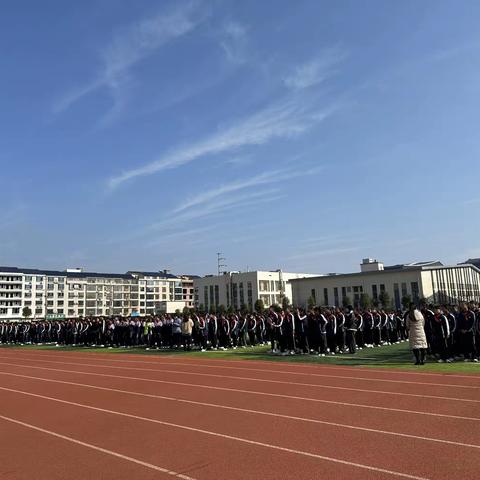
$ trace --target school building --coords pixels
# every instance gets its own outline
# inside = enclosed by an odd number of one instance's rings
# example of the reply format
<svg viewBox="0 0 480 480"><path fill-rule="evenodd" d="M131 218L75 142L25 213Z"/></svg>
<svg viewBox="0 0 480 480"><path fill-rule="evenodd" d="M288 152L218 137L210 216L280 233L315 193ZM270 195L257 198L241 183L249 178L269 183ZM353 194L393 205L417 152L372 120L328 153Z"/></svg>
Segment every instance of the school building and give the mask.
<svg viewBox="0 0 480 480"><path fill-rule="evenodd" d="M211 275L194 279L195 306L210 311L216 311L220 305L226 308L232 307L236 310L245 308L250 310L254 309L255 302L260 298L266 307L276 304L281 305L285 296L292 302L292 280L316 275L301 273L284 272L280 270L274 271L225 272L220 275Z"/></svg>
<svg viewBox="0 0 480 480"><path fill-rule="evenodd" d="M344 274L332 274L291 280L293 303L298 306L305 307L312 303L324 306L342 306L347 301L356 306L360 306L362 294L367 294L374 304L381 303L382 292L386 292L394 308L402 308L402 299L411 299L414 303L422 300L434 304L457 304L471 301L480 302L480 269L472 264L462 264L450 266L444 265L440 261L422 262L386 266L381 262L371 259L363 259L360 272Z"/></svg>
<svg viewBox="0 0 480 480"><path fill-rule="evenodd" d="M193 276L180 277L165 271L150 272L140 271L130 271L124 274L110 273L85 272L81 269L76 268L59 271L0 266L0 320L19 320L25 317L25 311L31 312L27 319L54 319L75 318L87 316L102 316L119 315L123 316L150 315L158 313L171 313L193 305Z"/></svg>

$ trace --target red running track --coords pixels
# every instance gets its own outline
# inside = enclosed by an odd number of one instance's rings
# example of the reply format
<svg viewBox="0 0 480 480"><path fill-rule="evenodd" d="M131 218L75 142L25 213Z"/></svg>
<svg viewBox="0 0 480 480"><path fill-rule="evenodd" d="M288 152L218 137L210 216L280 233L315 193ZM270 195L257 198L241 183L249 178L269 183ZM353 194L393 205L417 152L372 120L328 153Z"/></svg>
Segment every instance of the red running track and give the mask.
<svg viewBox="0 0 480 480"><path fill-rule="evenodd" d="M480 471L480 376L430 374L283 363L245 362L120 354L98 354L86 352L53 352L0 349L0 479L82 479L86 478L121 479L179 478L188 479L388 479L477 479Z"/></svg>

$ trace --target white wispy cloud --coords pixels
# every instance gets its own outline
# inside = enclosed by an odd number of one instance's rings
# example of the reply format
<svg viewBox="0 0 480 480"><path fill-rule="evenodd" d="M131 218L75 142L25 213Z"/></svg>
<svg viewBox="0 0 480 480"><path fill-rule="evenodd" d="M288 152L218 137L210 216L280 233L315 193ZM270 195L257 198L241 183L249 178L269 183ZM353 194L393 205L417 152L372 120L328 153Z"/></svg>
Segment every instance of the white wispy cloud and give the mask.
<svg viewBox="0 0 480 480"><path fill-rule="evenodd" d="M224 24L220 36L220 45L225 54L226 58L231 62L235 64L241 64L245 62L247 58L246 55L248 36L246 27L236 21L231 21Z"/></svg>
<svg viewBox="0 0 480 480"><path fill-rule="evenodd" d="M171 243L175 244L177 241L185 242L185 239L197 238L208 231L211 227L202 227L204 228L184 229L177 231L171 231L167 233L163 233L157 236L152 240L145 244L145 247L156 247L160 245Z"/></svg>
<svg viewBox="0 0 480 480"><path fill-rule="evenodd" d="M480 198L471 198L473 199L469 199L463 202L463 205L468 206L480 204Z"/></svg>
<svg viewBox="0 0 480 480"><path fill-rule="evenodd" d="M222 163L223 163L238 167L240 166L244 166L253 162L254 159L252 155L237 155L239 156L234 156L223 160Z"/></svg>
<svg viewBox="0 0 480 480"><path fill-rule="evenodd" d="M147 231L169 228L176 228L181 225L188 224L193 221L207 217L216 216L230 210L235 209L244 208L257 205L261 203L274 201L283 197L276 188L254 192L250 192L234 195L230 195L226 198L218 198L214 200L203 204L199 204L194 207L190 208L179 213L174 213L157 222L147 226Z"/></svg>
<svg viewBox="0 0 480 480"><path fill-rule="evenodd" d="M336 72L338 65L347 57L346 52L338 48L331 48L323 50L319 56L302 65L296 67L293 72L284 78L284 82L287 87L297 90L307 88L320 83Z"/></svg>
<svg viewBox="0 0 480 480"><path fill-rule="evenodd" d="M362 247L358 246L352 246L350 247L345 247L331 248L304 252L287 257L286 256L286 260L311 259L313 259L330 255L334 255L353 252L361 250Z"/></svg>
<svg viewBox="0 0 480 480"><path fill-rule="evenodd" d="M168 12L163 12L141 20L117 33L109 44L101 52L102 67L94 80L67 93L55 104L53 109L54 113L62 112L83 97L101 88L105 87L113 90L118 87L131 68L167 43L190 32L205 19L206 11L202 11L198 2L192 1Z"/></svg>
<svg viewBox="0 0 480 480"><path fill-rule="evenodd" d="M266 108L240 121L232 126L187 146L177 148L162 156L158 159L141 167L129 170L110 178L107 186L112 190L129 180L142 176L150 175L168 169L172 169L191 162L207 155L212 155L235 150L245 146L262 145L276 138L285 138L297 136L310 128L330 115L333 111L332 107L321 110L312 110L311 106L297 100L287 100Z"/></svg>
<svg viewBox="0 0 480 480"><path fill-rule="evenodd" d="M289 180L296 177L313 175L322 171L320 166L315 167L303 170L299 169L295 170L289 169L280 169L263 172L255 176L225 184L210 190L201 193L185 201L175 208L174 213L178 213L199 205L214 201L223 196L229 195L234 192L273 183Z"/></svg>

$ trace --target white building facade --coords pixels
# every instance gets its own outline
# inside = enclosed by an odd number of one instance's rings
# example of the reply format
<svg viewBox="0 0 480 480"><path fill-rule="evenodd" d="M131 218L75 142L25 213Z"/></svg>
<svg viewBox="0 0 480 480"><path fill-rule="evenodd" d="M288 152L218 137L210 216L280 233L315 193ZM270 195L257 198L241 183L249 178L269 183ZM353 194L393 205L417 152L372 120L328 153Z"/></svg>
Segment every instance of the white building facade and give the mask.
<svg viewBox="0 0 480 480"><path fill-rule="evenodd" d="M184 299L181 278L166 272L129 272L122 274L84 272L80 269L69 269L65 271L55 271L31 269L21 269L14 267L0 267L0 320L41 319L52 319L75 318L87 316L104 316L117 315L121 316L152 315L159 312L173 313L177 309L191 303L191 298ZM26 309L31 313L24 317Z"/></svg>
<svg viewBox="0 0 480 480"><path fill-rule="evenodd" d="M231 307L235 310L245 309L253 310L257 300L261 299L266 307L276 304L281 304L285 296L292 302L292 291L291 280L315 275L278 271L225 272L221 275L213 275L194 279L195 304L196 308L202 308L208 311L216 311L221 305L225 308Z"/></svg>
<svg viewBox="0 0 480 480"><path fill-rule="evenodd" d="M464 302L480 302L480 269L472 265L465 264L450 266L446 266L438 262L426 262L384 267L382 263L365 259L362 264L361 272L348 274L335 274L304 279L292 280L293 303L300 307L306 307L310 303L326 306L341 306L347 301L356 306L360 304L361 295L366 293L374 303L379 302L382 292L386 292L394 308L401 308L403 299L410 298L414 303L424 299L427 303L438 304L456 304Z"/></svg>

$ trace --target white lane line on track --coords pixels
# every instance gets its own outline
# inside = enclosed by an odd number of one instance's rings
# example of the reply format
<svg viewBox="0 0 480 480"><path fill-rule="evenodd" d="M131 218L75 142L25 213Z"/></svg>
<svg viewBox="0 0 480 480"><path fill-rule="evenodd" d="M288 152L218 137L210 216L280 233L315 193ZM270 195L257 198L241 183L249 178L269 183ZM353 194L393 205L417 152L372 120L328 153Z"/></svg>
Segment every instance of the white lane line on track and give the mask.
<svg viewBox="0 0 480 480"><path fill-rule="evenodd" d="M480 379L476 374L464 375L449 373L416 372L394 369L382 369L366 367L348 367L335 364L292 362L288 360L288 356L284 361L258 360L244 360L231 358L227 360L219 359L208 359L196 357L181 357L187 360L200 360L200 362L222 362L226 363L267 365L278 366L285 364L294 366L297 368L308 369L306 368L340 370L367 373L375 373L387 375L402 375L437 376L443 378L460 378L472 380ZM118 349L120 352L102 353L92 352L87 349L83 351L78 350L63 352L72 357L77 353L83 357L89 355L103 357L118 355L133 357L145 358L145 355ZM160 360L164 358L169 358L178 360L181 354L169 354L161 353L157 355L153 353L149 358L157 358ZM34 354L49 354L44 350L36 349ZM190 363L184 362L188 365L195 365L191 361ZM28 351L26 348L20 351ZM341 359L346 357L337 357ZM480 372L480 363L479 365L479 374Z"/></svg>
<svg viewBox="0 0 480 480"><path fill-rule="evenodd" d="M124 455L114 451L110 450L63 435L28 423L2 415L0 415L0 419L15 424L67 441L71 443L85 447L120 459L137 464L138 465L178 478L185 480L195 480L194 478L168 469Z"/></svg>
<svg viewBox="0 0 480 480"><path fill-rule="evenodd" d="M383 379L364 377L327 374L312 373L306 372L298 372L287 370L272 370L247 367L239 367L219 365L193 364L194 363L187 364L183 362L156 362L137 360L132 360L112 359L102 358L102 361L114 363L125 363L144 364L161 366L166 365L200 368L210 368L236 370L243 370L274 374L297 375L305 376L329 378L367 381L406 384L434 386L480 390L480 386L424 382L387 379ZM69 355L64 356L53 354L49 356L41 355L47 358L68 358L73 359ZM72 357L74 359L82 360L86 357Z"/></svg>
<svg viewBox="0 0 480 480"><path fill-rule="evenodd" d="M395 392L344 387L320 384L312 384L297 382L289 382L277 380L263 379L248 377L242 377L192 372L187 372L175 370L139 368L132 367L110 366L106 366L94 364L66 362L62 362L50 360L41 360L37 359L33 360L20 357L20 359L31 361L40 361L45 363L49 363L65 365L84 366L98 368L141 371L159 373L164 373L182 375L199 376L235 380L250 381L277 384L301 386L326 389L330 389L351 391L392 395L401 396L408 396L420 398L424 398L441 399L474 403L480 403L480 400L472 399L466 399L451 397ZM0 358L6 358L1 356Z"/></svg>
<svg viewBox="0 0 480 480"><path fill-rule="evenodd" d="M335 458L280 446L239 437L206 430L184 425L180 425L172 423L111 410L101 408L46 396L18 390L0 387L1 390L9 391L13 393L20 394L52 401L69 405L101 412L125 417L156 424L167 426L192 432L201 433L211 436L235 441L243 443L295 454L308 457L372 471L383 473L398 477L406 478L414 480L430 480L425 477L417 476L395 471ZM0 416L0 418L8 419L8 417Z"/></svg>
<svg viewBox="0 0 480 480"><path fill-rule="evenodd" d="M428 412L371 405L320 399L282 394L232 388L212 386L162 380L107 374L80 371L76 371L45 367L25 365L6 362L0 362L0 365L6 365L24 368L31 368L71 374L77 374L91 376L97 376L105 378L123 379L151 383L158 383L179 386L214 390L273 397L304 401L337 405L370 409L385 411L446 418L469 421L480 421L480 417L470 417Z"/></svg>
<svg viewBox="0 0 480 480"><path fill-rule="evenodd" d="M110 388L72 382L54 380L30 376L0 372L2 374L55 383L65 384L70 385L107 391L135 396L171 401L209 407L258 415L274 417L303 422L318 424L347 429L364 431L372 433L410 438L418 440L442 443L452 445L480 449L480 445L470 444L448 440L389 431L332 422L321 420L262 411L255 410L197 401L179 398L148 394L119 389L114 389Z"/></svg>

